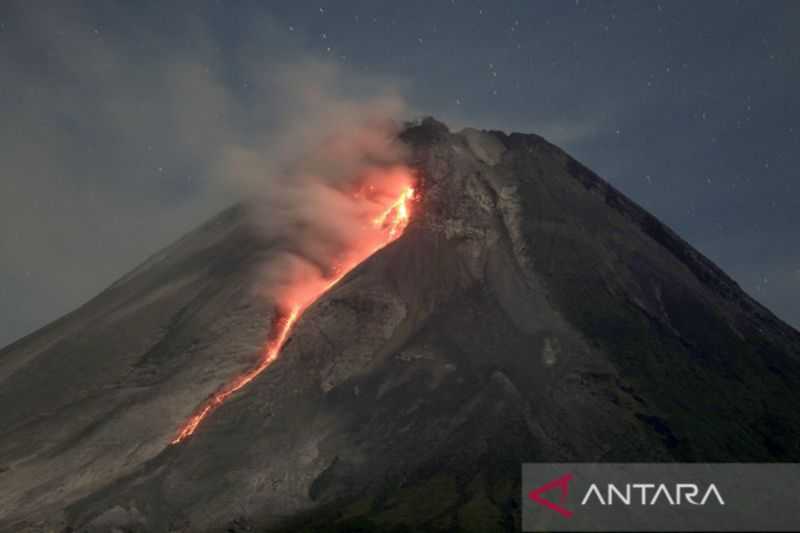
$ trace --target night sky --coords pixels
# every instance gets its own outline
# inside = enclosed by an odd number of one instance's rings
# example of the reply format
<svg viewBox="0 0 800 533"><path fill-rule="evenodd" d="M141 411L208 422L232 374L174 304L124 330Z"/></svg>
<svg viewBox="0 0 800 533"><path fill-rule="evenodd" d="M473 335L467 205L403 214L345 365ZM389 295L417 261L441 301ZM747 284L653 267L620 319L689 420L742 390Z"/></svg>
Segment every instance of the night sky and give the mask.
<svg viewBox="0 0 800 533"><path fill-rule="evenodd" d="M324 92L356 100L378 93L394 92L406 101L405 119L431 114L456 129L466 126L536 133L556 143L665 222L735 278L744 289L796 328L800 321L800 2L607 2L579 0L548 2L249 2L94 2L1 2L0 11L0 345L4 345L79 306L151 254L237 199L217 162L221 145L280 142L284 125L305 118L292 99L293 83L318 83L300 77L284 80L287 65L314 65Z"/></svg>

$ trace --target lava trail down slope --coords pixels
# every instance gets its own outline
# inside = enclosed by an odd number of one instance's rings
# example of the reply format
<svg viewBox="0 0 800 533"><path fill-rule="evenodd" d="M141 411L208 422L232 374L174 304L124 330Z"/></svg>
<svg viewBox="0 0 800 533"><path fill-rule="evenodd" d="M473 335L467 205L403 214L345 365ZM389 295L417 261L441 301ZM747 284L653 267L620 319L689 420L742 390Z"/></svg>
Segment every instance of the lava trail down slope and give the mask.
<svg viewBox="0 0 800 533"><path fill-rule="evenodd" d="M377 211L365 222L379 226L380 239L361 256L344 257L344 268L273 301L252 290L276 255L275 244L254 231L249 207L234 206L152 258L78 310L0 352L0 531L44 531L70 528L81 531L316 531L321 530L520 531L521 462L800 461L800 334L743 292L733 280L675 233L569 155L537 135L465 129L456 133L431 118L408 126L400 133L415 180L413 210L406 226ZM383 206L400 216L409 204L396 204L400 189ZM201 414L213 401L212 413L197 427L187 416ZM192 436L172 445L177 429L191 427Z"/></svg>
<svg viewBox="0 0 800 533"><path fill-rule="evenodd" d="M410 220L411 203L414 199L414 187L406 186L397 198L382 209L370 222L384 236L376 242L366 241L358 249L347 250L350 260L336 266L334 277L314 292L314 287L293 287L297 293L305 294L305 300L291 301L283 305L289 309L279 314L272 329L274 332L256 366L237 376L217 391L204 403L196 411L181 427L171 444L178 444L192 435L206 417L226 401L229 396L246 386L270 365L275 361L287 339L293 325L308 305L333 286L362 261L401 235ZM301 279L296 283L303 284L306 280Z"/></svg>

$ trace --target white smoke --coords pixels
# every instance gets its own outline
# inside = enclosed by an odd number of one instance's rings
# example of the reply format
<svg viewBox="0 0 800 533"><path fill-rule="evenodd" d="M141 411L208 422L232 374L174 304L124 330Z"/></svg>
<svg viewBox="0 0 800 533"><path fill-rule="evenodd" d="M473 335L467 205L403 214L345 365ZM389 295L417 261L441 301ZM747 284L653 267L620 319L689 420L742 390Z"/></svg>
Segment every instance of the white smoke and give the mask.
<svg viewBox="0 0 800 533"><path fill-rule="evenodd" d="M357 102L340 94L342 73L328 65L312 63L292 67L282 73L287 107L293 111L286 114L280 138L257 146L232 145L228 147L220 172L227 176L234 187L243 192L255 216L255 223L275 242L280 243L281 252L274 255L265 271L266 291L296 293L303 288L315 291L335 274L337 268L368 248L374 247L383 237L370 222L409 185L410 173L403 164L406 154L396 139L397 121L405 109L402 99L387 90Z"/></svg>
<svg viewBox="0 0 800 533"><path fill-rule="evenodd" d="M161 26L130 24L108 32L96 14L101 12L111 20L129 20L130 6L108 2L101 10L85 7L15 5L8 11L0 41L0 80L2 86L0 140L5 155L0 162L0 280L0 303L0 345L57 317L91 297L148 256L237 200L259 205L259 226L294 243L286 250L324 270L331 256L353 239L358 210L344 194L352 180L374 168L400 163L403 154L391 141L391 120L406 113L397 82L359 75L347 68L310 58L301 31L290 32L268 16L253 17L252 26L240 28L235 47L221 44L205 22L173 5L159 6Z"/></svg>

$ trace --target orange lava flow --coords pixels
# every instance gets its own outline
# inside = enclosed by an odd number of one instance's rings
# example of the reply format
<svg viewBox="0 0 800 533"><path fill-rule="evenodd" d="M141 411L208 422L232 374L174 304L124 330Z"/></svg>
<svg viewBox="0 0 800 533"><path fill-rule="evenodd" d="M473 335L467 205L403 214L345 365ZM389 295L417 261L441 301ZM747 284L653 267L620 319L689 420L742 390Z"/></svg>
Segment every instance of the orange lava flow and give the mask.
<svg viewBox="0 0 800 533"><path fill-rule="evenodd" d="M233 394L246 386L271 365L278 357L290 334L292 328L305 309L336 284L348 273L367 258L402 235L410 220L411 203L415 198L414 188L407 186L398 197L370 221L372 227L380 231L380 239L374 242L366 243L363 249L353 251L347 261L340 262L334 270L334 274L322 284L309 282L307 287L299 287L295 299L284 306L290 310L276 320L274 332L257 364L250 369L234 378L211 395L182 425L170 444L174 445L182 442L192 435L206 418Z"/></svg>
<svg viewBox="0 0 800 533"><path fill-rule="evenodd" d="M374 225L388 230L388 237L393 240L402 233L410 220L409 203L414 198L414 189L409 186L391 205L372 221Z"/></svg>
<svg viewBox="0 0 800 533"><path fill-rule="evenodd" d="M186 421L170 444L176 444L184 440L194 433L197 428L206 417L230 396L247 385L269 366L277 357L288 336L290 329L299 316L300 309L295 305L288 314L278 319L277 324L277 336L269 342L263 356L256 366L235 378L216 392L205 402L201 408Z"/></svg>

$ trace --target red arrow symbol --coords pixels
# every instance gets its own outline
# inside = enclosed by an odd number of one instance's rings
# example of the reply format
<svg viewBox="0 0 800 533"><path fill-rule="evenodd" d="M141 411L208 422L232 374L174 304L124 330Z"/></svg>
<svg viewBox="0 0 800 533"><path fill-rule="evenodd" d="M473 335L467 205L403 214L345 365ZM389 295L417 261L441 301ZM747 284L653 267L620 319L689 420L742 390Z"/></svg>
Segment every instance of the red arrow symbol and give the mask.
<svg viewBox="0 0 800 533"><path fill-rule="evenodd" d="M568 484L573 477L571 473L567 474L551 481L535 489L528 493L528 497L533 501L550 509L560 514L566 518L570 518L573 512L551 501L541 497L541 494L556 488L560 488L560 503L563 504L568 496L569 489Z"/></svg>

